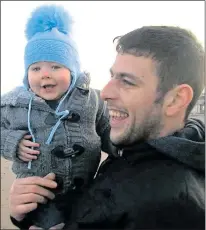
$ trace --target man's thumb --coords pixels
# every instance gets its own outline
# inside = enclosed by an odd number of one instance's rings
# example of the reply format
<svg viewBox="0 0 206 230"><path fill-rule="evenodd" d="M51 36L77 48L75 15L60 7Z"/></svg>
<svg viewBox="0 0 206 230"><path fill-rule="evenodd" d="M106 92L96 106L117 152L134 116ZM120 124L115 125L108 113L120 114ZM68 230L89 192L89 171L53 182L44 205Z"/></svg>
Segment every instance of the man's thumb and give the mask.
<svg viewBox="0 0 206 230"><path fill-rule="evenodd" d="M54 173L50 173L48 174L43 178L45 178L51 180L55 180L55 174Z"/></svg>

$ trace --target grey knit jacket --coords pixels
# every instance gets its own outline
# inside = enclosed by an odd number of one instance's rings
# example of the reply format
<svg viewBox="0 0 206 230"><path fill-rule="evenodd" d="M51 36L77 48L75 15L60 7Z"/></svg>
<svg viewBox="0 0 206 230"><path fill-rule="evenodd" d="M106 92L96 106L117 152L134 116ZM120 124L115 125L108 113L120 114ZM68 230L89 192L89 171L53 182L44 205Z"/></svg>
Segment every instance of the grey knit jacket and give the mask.
<svg viewBox="0 0 206 230"><path fill-rule="evenodd" d="M110 128L108 120L108 114L104 103L100 98L99 91L89 88L89 84L90 80L88 76L79 78L74 89L71 94L65 99L59 111L67 109L73 112L67 118L63 120L55 133L51 144L47 145L45 143L53 126L56 122L55 112L42 98L35 96L32 103L31 118L31 124L32 130L36 139L36 142L40 144L40 154L37 160L32 161L31 169L28 169L28 163L20 160L17 155L18 144L25 134L28 134L27 115L30 96L30 92L22 87L17 87L12 91L2 96L1 101L1 155L5 158L13 161L12 169L18 178L36 175L39 176L44 176L50 172L54 172L61 181L62 185L62 192L65 193L70 186L75 186L75 182L87 185L93 178L99 163L101 149L108 153L112 153L113 147L109 140L109 134Z"/></svg>

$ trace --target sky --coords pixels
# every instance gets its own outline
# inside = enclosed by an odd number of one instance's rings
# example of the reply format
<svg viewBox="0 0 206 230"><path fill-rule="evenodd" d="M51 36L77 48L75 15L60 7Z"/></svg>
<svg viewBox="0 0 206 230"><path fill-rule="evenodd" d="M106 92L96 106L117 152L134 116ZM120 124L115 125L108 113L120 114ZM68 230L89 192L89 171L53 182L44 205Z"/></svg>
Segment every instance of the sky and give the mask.
<svg viewBox="0 0 206 230"><path fill-rule="evenodd" d="M114 37L122 35L140 27L147 25L166 25L179 26L192 31L203 45L205 40L204 35L205 22L204 11L204 1L112 1L36 1L1 1L1 95L22 84L22 80L24 75L24 48L26 44L26 40L24 32L26 22L32 10L36 7L40 5L53 3L63 5L70 13L73 17L74 22L73 29L73 38L77 44L82 65L82 69L87 70L91 75L91 87L102 89L110 77L109 70L115 59L115 47L112 41Z"/></svg>

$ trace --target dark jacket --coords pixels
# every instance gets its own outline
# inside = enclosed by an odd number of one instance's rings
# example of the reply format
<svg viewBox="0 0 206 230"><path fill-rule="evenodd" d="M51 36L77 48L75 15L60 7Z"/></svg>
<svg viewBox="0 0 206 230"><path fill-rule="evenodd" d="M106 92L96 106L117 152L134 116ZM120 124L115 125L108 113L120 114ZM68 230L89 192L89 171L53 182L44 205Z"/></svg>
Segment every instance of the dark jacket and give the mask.
<svg viewBox="0 0 206 230"><path fill-rule="evenodd" d="M72 216L68 215L68 222L64 229L168 229L205 229L205 203L204 199L205 173L205 129L203 124L199 121L193 119L188 121L184 129L172 135L147 142L137 144L129 148L124 148L122 156L115 158L110 156L102 165L94 182L75 206L73 207Z"/></svg>
<svg viewBox="0 0 206 230"><path fill-rule="evenodd" d="M93 185L76 208L78 210L72 209L75 214L66 226L66 229L205 229L204 223L205 217L205 203L204 199L205 173L205 130L204 126L200 121L194 120L189 120L184 129L170 136L169 136L123 149L122 157L115 159L108 159L101 168Z"/></svg>

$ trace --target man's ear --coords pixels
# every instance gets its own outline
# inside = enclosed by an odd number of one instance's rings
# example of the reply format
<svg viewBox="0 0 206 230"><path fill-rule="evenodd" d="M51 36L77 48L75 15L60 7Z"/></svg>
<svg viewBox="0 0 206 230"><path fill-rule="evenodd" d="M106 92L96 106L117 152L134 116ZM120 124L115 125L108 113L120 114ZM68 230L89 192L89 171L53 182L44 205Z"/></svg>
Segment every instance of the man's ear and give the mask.
<svg viewBox="0 0 206 230"><path fill-rule="evenodd" d="M181 112L185 112L187 108L192 100L193 96L193 89L187 84L182 84L175 87L171 90L165 95L164 105L164 111L166 116L174 116Z"/></svg>

